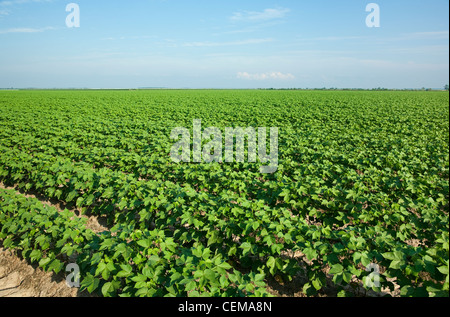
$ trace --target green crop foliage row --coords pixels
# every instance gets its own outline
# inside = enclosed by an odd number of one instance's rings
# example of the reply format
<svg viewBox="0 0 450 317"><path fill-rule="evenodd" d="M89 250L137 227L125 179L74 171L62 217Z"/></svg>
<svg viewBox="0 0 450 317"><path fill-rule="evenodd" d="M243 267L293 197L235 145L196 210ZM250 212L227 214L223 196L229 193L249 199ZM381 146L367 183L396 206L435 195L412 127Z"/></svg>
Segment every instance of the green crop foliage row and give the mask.
<svg viewBox="0 0 450 317"><path fill-rule="evenodd" d="M189 248L180 247L173 239L166 237L161 230L133 230L129 227L118 226L109 231L97 234L86 228L86 219L76 217L67 209L60 213L55 208L44 205L38 200L17 195L14 190L0 190L0 237L4 247L20 251L21 255L32 262L37 262L42 269L58 273L74 260L80 268L82 278L81 287L92 293L96 291L106 296L260 296L266 295L263 279L264 275L243 274L233 269L221 255L196 244Z"/></svg>
<svg viewBox="0 0 450 317"><path fill-rule="evenodd" d="M449 128L448 93L400 92L205 91L24 91L0 93L0 182L108 219L111 230L96 234L86 229L85 223L67 210L62 213L8 191L2 191L0 202L0 240L4 247L20 250L25 258L39 262L43 268L58 272L73 259L81 268L83 289L109 296L265 296L268 278L290 281L302 275L308 279L302 292L314 296L331 284L339 296L359 294L360 290L393 291L398 284L401 296L448 296L448 268ZM192 128L193 119L201 119L203 127L215 126L223 132L226 127L279 127L279 167L275 174L261 174L257 163L175 163L170 158L171 132L174 127ZM367 286L370 265L378 265L380 286Z"/></svg>

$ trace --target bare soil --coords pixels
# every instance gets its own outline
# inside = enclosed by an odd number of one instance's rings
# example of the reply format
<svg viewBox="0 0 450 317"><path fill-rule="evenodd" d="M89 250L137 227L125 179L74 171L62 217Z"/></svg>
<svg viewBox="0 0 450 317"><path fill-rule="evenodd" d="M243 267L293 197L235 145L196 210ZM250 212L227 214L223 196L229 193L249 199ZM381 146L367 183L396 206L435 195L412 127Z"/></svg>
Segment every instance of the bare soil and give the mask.
<svg viewBox="0 0 450 317"><path fill-rule="evenodd" d="M79 289L69 287L66 283L64 273L57 275L53 273L45 272L36 265L31 265L24 260L20 258L11 251L0 248L0 297L86 297L91 295L83 292L79 292Z"/></svg>

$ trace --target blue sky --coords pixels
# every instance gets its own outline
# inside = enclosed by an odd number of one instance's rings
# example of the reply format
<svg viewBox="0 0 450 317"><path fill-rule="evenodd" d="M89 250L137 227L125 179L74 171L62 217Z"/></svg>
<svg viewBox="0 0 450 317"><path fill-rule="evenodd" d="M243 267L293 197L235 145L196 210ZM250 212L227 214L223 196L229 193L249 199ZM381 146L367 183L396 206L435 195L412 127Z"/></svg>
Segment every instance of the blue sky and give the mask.
<svg viewBox="0 0 450 317"><path fill-rule="evenodd" d="M442 88L449 80L449 2L445 0L373 0L315 1L291 0L144 0L124 1L84 0L74 1L52 0L0 0L0 87L72 88L124 88L141 87L206 88L331 87ZM366 27L366 5L372 2L379 4L381 28ZM80 28L66 27L66 5L72 1L80 7Z"/></svg>

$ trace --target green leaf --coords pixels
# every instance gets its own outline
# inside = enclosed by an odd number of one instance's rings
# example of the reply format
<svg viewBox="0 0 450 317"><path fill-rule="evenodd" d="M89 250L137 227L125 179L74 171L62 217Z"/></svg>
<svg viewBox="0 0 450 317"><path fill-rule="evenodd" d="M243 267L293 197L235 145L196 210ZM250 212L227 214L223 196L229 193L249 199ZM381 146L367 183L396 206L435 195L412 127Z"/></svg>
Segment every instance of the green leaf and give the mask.
<svg viewBox="0 0 450 317"><path fill-rule="evenodd" d="M76 206L79 208L83 206L84 200L84 198L83 197L79 197L76 202Z"/></svg>
<svg viewBox="0 0 450 317"><path fill-rule="evenodd" d="M353 276L351 273L347 272L343 272L342 275L342 279L343 277L344 282L349 283L350 283L351 280Z"/></svg>
<svg viewBox="0 0 450 317"><path fill-rule="evenodd" d="M196 283L194 280L190 280L189 282L185 284L185 291L188 292L196 289L197 284Z"/></svg>
<svg viewBox="0 0 450 317"><path fill-rule="evenodd" d="M255 288L253 284L249 283L245 286L247 287L245 288L247 292L252 293L254 292Z"/></svg>
<svg viewBox="0 0 450 317"><path fill-rule="evenodd" d="M143 239L145 240L141 240L137 241L137 243L138 245L143 247L147 249L148 248L151 246L152 242L148 239Z"/></svg>
<svg viewBox="0 0 450 317"><path fill-rule="evenodd" d="M316 278L318 279L314 279L311 281L313 286L317 291L321 289L323 285L320 279Z"/></svg>
<svg viewBox="0 0 450 317"><path fill-rule="evenodd" d="M40 260L42 255L41 251L36 249L37 250L33 250L30 255L30 259L32 263Z"/></svg>
<svg viewBox="0 0 450 317"><path fill-rule="evenodd" d="M304 294L306 294L308 296L312 296L316 294L317 294L317 292L315 288L315 287L312 286L311 283L306 283L305 285L304 283L303 290L302 288Z"/></svg>
<svg viewBox="0 0 450 317"><path fill-rule="evenodd" d="M178 272L176 272L172 274L170 279L171 283L172 283L180 279L183 276Z"/></svg>
<svg viewBox="0 0 450 317"><path fill-rule="evenodd" d="M389 267L389 268L396 269L401 269L402 267L405 263L404 261L395 260L393 261L392 261Z"/></svg>
<svg viewBox="0 0 450 317"><path fill-rule="evenodd" d="M341 264L336 264L332 266L329 272L329 274L338 274L343 272L344 268Z"/></svg>
<svg viewBox="0 0 450 317"><path fill-rule="evenodd" d="M136 297L146 297L148 292L148 289L146 285L145 286L139 289L138 290L135 294Z"/></svg>
<svg viewBox="0 0 450 317"><path fill-rule="evenodd" d="M224 275L222 275L219 280L220 286L225 289L227 286L228 288L229 283L228 278Z"/></svg>
<svg viewBox="0 0 450 317"><path fill-rule="evenodd" d="M103 192L102 197L103 198L112 198L114 195L114 189L111 187L109 187Z"/></svg>
<svg viewBox="0 0 450 317"><path fill-rule="evenodd" d="M210 269L206 269L204 272L204 276L210 281L215 281L215 272Z"/></svg>
<svg viewBox="0 0 450 317"><path fill-rule="evenodd" d="M439 272L445 275L449 275L449 266L443 266L436 268L440 271Z"/></svg>
<svg viewBox="0 0 450 317"><path fill-rule="evenodd" d="M230 247L227 255L229 256L232 256L236 254L237 250L237 248L234 244L231 248Z"/></svg>
<svg viewBox="0 0 450 317"><path fill-rule="evenodd" d="M151 266L155 266L156 264L157 263L161 261L159 260L161 260L159 256L155 255L153 255L149 257L148 262L150 265Z"/></svg>
<svg viewBox="0 0 450 317"><path fill-rule="evenodd" d="M127 264L124 264L120 265L120 267L122 270L117 273L117 276L120 277L127 277L131 275L133 270L131 265Z"/></svg>
<svg viewBox="0 0 450 317"><path fill-rule="evenodd" d="M252 247L251 243L247 242L245 242L240 245L241 250L242 248L243 250L243 256L244 256L250 252L251 251L251 247Z"/></svg>
<svg viewBox="0 0 450 317"><path fill-rule="evenodd" d="M138 283L147 281L147 276L142 274L138 274L134 276L130 279L134 282Z"/></svg>
<svg viewBox="0 0 450 317"><path fill-rule="evenodd" d="M266 263L267 267L268 267L271 274L274 275L275 271L275 268L276 262L275 258L271 256Z"/></svg>
<svg viewBox="0 0 450 317"><path fill-rule="evenodd" d="M75 190L74 190L68 194L66 200L66 202L71 202L78 194L79 193Z"/></svg>
<svg viewBox="0 0 450 317"><path fill-rule="evenodd" d="M59 273L62 269L64 265L62 262L56 259L55 259L50 262L48 266L48 269L54 271L55 273Z"/></svg>
<svg viewBox="0 0 450 317"><path fill-rule="evenodd" d="M110 282L108 282L104 284L101 291L102 291L103 296L107 297L111 297L113 294L115 290L113 284Z"/></svg>
<svg viewBox="0 0 450 317"><path fill-rule="evenodd" d="M53 260L49 258L42 258L39 262L39 266L45 270L47 265Z"/></svg>
<svg viewBox="0 0 450 317"><path fill-rule="evenodd" d="M92 293L98 288L100 280L96 278L89 273L87 273L85 278L83 280L82 278L81 284L82 290L86 288L89 293Z"/></svg>
<svg viewBox="0 0 450 317"><path fill-rule="evenodd" d="M367 253L362 253L361 255L361 259L360 259L362 264L366 267L370 265L371 264L371 260L368 256Z"/></svg>
<svg viewBox="0 0 450 317"><path fill-rule="evenodd" d="M316 250L315 250L311 248L307 248L303 250L303 252L306 256L309 261L311 261L317 258L318 254L317 254Z"/></svg>
<svg viewBox="0 0 450 317"><path fill-rule="evenodd" d="M229 270L233 267L231 265L226 262L223 262L219 264L218 267L225 270Z"/></svg>

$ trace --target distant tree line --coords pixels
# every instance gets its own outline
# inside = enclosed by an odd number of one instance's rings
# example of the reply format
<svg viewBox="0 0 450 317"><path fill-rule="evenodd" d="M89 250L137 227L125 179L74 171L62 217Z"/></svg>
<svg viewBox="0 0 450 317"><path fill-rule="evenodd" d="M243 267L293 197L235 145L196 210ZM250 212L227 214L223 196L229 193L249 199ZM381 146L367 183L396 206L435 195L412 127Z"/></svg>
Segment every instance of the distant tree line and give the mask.
<svg viewBox="0 0 450 317"><path fill-rule="evenodd" d="M358 88L337 88L333 87L329 88L324 87L322 88L259 88L259 90L310 90L331 91L338 91L336 90L343 91L432 91L437 89L427 88L423 87L419 89L408 88L400 89L392 89L380 87L368 89ZM449 85L445 85L443 90L449 91Z"/></svg>

